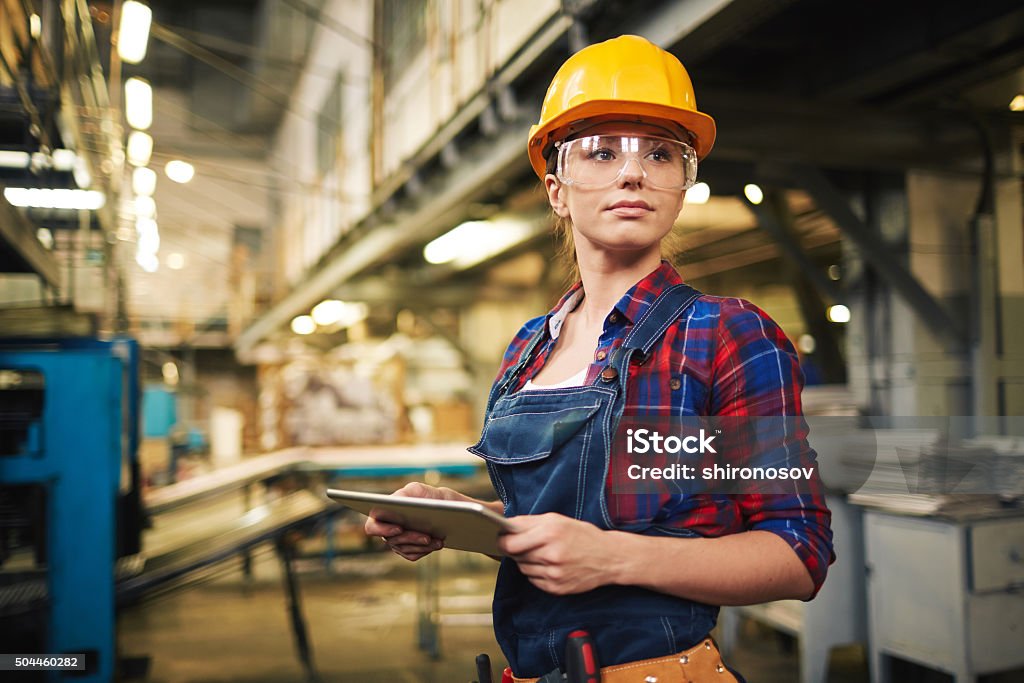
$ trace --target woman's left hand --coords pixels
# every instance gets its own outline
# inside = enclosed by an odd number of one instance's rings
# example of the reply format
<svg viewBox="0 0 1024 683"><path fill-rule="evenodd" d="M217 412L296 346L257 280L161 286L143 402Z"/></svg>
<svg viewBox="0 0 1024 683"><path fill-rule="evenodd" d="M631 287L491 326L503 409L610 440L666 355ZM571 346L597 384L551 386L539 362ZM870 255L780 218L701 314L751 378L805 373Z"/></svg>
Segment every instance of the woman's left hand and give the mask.
<svg viewBox="0 0 1024 683"><path fill-rule="evenodd" d="M615 565L609 535L615 532L604 531L592 524L554 513L527 515L510 518L517 530L499 538L499 547L512 559L516 561L522 573L536 586L546 592L558 595L581 593L612 582L611 571Z"/></svg>

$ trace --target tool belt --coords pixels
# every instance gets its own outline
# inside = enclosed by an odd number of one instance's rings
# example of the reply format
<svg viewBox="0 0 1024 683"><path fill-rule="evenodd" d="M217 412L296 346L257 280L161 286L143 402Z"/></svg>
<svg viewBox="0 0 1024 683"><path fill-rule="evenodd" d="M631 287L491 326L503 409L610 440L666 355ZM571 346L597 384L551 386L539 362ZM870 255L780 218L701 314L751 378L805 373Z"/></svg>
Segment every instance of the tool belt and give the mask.
<svg viewBox="0 0 1024 683"><path fill-rule="evenodd" d="M721 655L712 638L708 637L692 648L670 656L642 660L600 668L602 683L743 683L741 679L724 665ZM514 683L536 683L542 679L536 678L521 678L513 676Z"/></svg>

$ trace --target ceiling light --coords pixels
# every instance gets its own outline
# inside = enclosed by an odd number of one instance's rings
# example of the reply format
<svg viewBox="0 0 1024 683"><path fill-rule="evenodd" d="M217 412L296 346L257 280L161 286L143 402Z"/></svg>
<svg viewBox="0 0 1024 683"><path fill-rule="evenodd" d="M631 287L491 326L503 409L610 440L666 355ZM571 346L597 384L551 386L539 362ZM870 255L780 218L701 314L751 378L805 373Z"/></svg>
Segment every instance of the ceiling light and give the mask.
<svg viewBox="0 0 1024 683"><path fill-rule="evenodd" d="M134 198L134 211L136 218L155 218L156 214L156 206L155 201L151 196L143 195L139 195Z"/></svg>
<svg viewBox="0 0 1024 683"><path fill-rule="evenodd" d="M745 185L743 189L744 195L751 204L758 205L762 203L764 197L762 189L756 184L751 183Z"/></svg>
<svg viewBox="0 0 1024 683"><path fill-rule="evenodd" d="M1024 93L1016 95L1009 104L1009 110L1017 112L1024 111Z"/></svg>
<svg viewBox="0 0 1024 683"><path fill-rule="evenodd" d="M521 242L534 233L534 226L529 222L507 218L496 218L486 221L469 221L461 224L427 244L423 251L424 257L429 263L436 264L450 263L457 268L468 268Z"/></svg>
<svg viewBox="0 0 1024 683"><path fill-rule="evenodd" d="M152 12L150 8L139 2L129 0L121 7L121 20L118 35L118 54L123 61L133 64L139 63L145 57L152 18Z"/></svg>
<svg viewBox="0 0 1024 683"><path fill-rule="evenodd" d="M797 343L797 346L800 351L805 354L812 354L816 349L816 339L811 335L806 333L799 336Z"/></svg>
<svg viewBox="0 0 1024 683"><path fill-rule="evenodd" d="M125 115L130 126L139 130L146 130L151 126L153 117L152 98L152 89L149 83L142 78L132 77L125 82Z"/></svg>
<svg viewBox="0 0 1024 683"><path fill-rule="evenodd" d="M327 326L332 325L338 322L344 317L346 310L346 305L343 301L335 300L325 300L315 306L311 312L311 317L318 326Z"/></svg>
<svg viewBox="0 0 1024 683"><path fill-rule="evenodd" d="M160 240L158 225L155 220L146 218L136 220L137 244L137 249L138 253L149 254L155 255L159 250Z"/></svg>
<svg viewBox="0 0 1024 683"><path fill-rule="evenodd" d="M172 386L177 385L179 380L179 372L176 364L171 361L167 361L162 366L162 375L165 383Z"/></svg>
<svg viewBox="0 0 1024 683"><path fill-rule="evenodd" d="M710 197L711 192L708 184L704 182L698 182L693 187L686 191L684 202L690 204L705 204Z"/></svg>
<svg viewBox="0 0 1024 683"><path fill-rule="evenodd" d="M12 205L25 208L64 209L75 210L97 210L105 204L105 196L102 192L73 189L59 189L6 187L4 191L4 197Z"/></svg>
<svg viewBox="0 0 1024 683"><path fill-rule="evenodd" d="M36 40L40 39L42 29L41 24L41 19L38 14L32 13L29 18L30 32L31 37Z"/></svg>
<svg viewBox="0 0 1024 683"><path fill-rule="evenodd" d="M47 227L41 227L37 229L36 234L37 239L45 249L50 250L54 247L54 238L52 233Z"/></svg>
<svg viewBox="0 0 1024 683"><path fill-rule="evenodd" d="M136 260L137 264L146 272L153 273L157 271L159 267L159 261L155 254L149 253L137 253Z"/></svg>
<svg viewBox="0 0 1024 683"><path fill-rule="evenodd" d="M7 168L23 169L28 167L32 156L28 152L11 150L0 150L0 167Z"/></svg>
<svg viewBox="0 0 1024 683"><path fill-rule="evenodd" d="M73 171L73 175L76 185L82 189L87 189L91 184L92 179L88 164L84 156L77 156L75 162Z"/></svg>
<svg viewBox="0 0 1024 683"><path fill-rule="evenodd" d="M166 260L166 265L173 270L180 270L184 268L185 264L185 258L183 254L174 252L167 255Z"/></svg>
<svg viewBox="0 0 1024 683"><path fill-rule="evenodd" d="M151 169L147 167L138 167L133 171L132 180L132 189L136 195L152 196L155 192L157 178L157 174Z"/></svg>
<svg viewBox="0 0 1024 683"><path fill-rule="evenodd" d="M53 168L58 171L68 172L73 170L77 159L77 155L74 151L67 149L55 149L51 155Z"/></svg>
<svg viewBox="0 0 1024 683"><path fill-rule="evenodd" d="M829 321L836 323L848 323L851 318L851 313L848 307L844 305L838 304L829 307L827 311L827 317Z"/></svg>
<svg viewBox="0 0 1024 683"><path fill-rule="evenodd" d="M153 139L149 134L136 130L129 134L127 142L127 155L129 163L134 166L144 166L148 165L153 149Z"/></svg>
<svg viewBox="0 0 1024 683"><path fill-rule="evenodd" d="M169 179L180 184L188 183L194 177L195 171L194 166L187 162L180 160L172 160L167 163L165 167L165 172Z"/></svg>
<svg viewBox="0 0 1024 683"><path fill-rule="evenodd" d="M291 322L291 329L295 334L304 335L312 334L316 329L316 324L312 317L308 315L301 315L295 317Z"/></svg>

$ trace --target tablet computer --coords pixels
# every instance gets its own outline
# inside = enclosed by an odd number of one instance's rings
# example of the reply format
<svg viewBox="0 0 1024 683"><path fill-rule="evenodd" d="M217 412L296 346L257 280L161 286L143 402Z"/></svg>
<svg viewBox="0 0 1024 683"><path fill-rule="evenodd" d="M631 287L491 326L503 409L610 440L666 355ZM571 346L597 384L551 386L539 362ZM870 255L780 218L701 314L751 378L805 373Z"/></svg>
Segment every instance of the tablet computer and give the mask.
<svg viewBox="0 0 1024 683"><path fill-rule="evenodd" d="M499 556L504 554L498 548L497 539L502 532L512 530L508 519L479 503L409 497L335 489L327 489L326 493L328 497L350 508L380 520L390 522L411 530L420 531L443 539L445 547Z"/></svg>

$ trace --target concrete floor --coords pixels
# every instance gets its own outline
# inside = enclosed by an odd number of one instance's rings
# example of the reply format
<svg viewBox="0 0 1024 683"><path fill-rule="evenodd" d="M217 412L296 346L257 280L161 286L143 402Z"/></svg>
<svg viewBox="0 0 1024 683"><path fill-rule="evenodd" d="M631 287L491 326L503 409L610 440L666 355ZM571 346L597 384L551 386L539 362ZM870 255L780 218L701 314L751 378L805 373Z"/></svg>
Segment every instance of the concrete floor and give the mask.
<svg viewBox="0 0 1024 683"><path fill-rule="evenodd" d="M448 550L432 557L440 576L440 653L436 660L418 647L418 592L426 583L420 579L432 566L425 561L409 563L383 550L334 558L329 572L323 558L324 534L300 542L299 551L305 558L296 563L314 662L321 681L464 683L475 678L474 657L486 651L497 669L505 664L491 632L489 608L497 564L484 556ZM118 623L118 640L121 658L149 657L148 676L131 679L153 683L300 683L308 680L296 654L279 560L268 550L254 559L252 578L246 580L237 561L228 564L221 576L121 612ZM726 660L752 683L791 683L798 680L797 643L750 620L741 627L739 648ZM224 496L159 516L144 540L149 550L172 547L249 508L240 494ZM863 648L854 646L832 652L829 677L831 683L867 683L869 679ZM364 551L367 543L359 515L337 521L332 537L340 550ZM893 671L893 680L902 683L931 683L952 678L898 662ZM989 683L1006 683L1024 680L1024 671L982 679Z"/></svg>
<svg viewBox="0 0 1024 683"><path fill-rule="evenodd" d="M299 560L302 596L315 663L322 681L464 683L475 678L474 657L481 652L490 654L496 670L503 660L491 632L488 610L497 565L487 558L448 550L440 556L441 597L440 657L435 660L417 648L417 574L425 570L385 552L336 559L330 575L321 560ZM123 657L150 656L149 683L297 683L307 680L295 653L278 560L268 552L255 560L252 580L247 582L237 569L215 580L124 611L119 622L119 645ZM796 649L791 643L750 622L741 631L741 647L729 661L752 682L780 683L797 681ZM834 654L831 680L847 683L867 683L863 653L855 648Z"/></svg>

